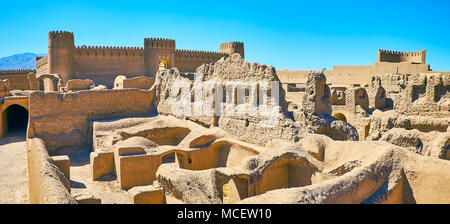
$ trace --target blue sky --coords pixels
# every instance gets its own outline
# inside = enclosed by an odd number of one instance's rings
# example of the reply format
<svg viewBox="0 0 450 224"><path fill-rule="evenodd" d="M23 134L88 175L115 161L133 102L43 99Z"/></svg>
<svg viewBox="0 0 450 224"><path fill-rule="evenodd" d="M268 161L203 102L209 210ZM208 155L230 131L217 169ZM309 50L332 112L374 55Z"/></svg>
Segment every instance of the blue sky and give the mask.
<svg viewBox="0 0 450 224"><path fill-rule="evenodd" d="M419 1L415 0L403 1L361 1L232 1L197 1L193 2L181 1L113 1L55 1L1 1L2 11L0 15L0 57L26 52L47 53L47 32L53 30L68 30L75 33L75 45L138 46L142 46L144 37L163 37L176 39L177 49L193 49L218 51L220 42L233 41L245 41L245 58L251 62L257 62L273 65L278 69L331 69L333 65L372 65L376 60L377 49L388 49L402 51L417 51L427 48L427 62L435 71L450 71L450 1L442 0Z"/></svg>

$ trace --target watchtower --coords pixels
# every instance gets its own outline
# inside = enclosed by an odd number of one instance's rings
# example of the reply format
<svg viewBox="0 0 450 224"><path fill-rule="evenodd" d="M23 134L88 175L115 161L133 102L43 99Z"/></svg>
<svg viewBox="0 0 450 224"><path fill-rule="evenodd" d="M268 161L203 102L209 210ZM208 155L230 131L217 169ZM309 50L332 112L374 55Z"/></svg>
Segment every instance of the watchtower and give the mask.
<svg viewBox="0 0 450 224"><path fill-rule="evenodd" d="M165 67L173 67L175 64L175 40L171 39L161 38L144 38L144 63L146 75L151 76L155 76L155 75L159 68L161 63L163 63Z"/></svg>
<svg viewBox="0 0 450 224"><path fill-rule="evenodd" d="M421 51L411 52L404 52L385 50L378 50L378 62L392 62L396 63L405 62L409 62L417 64L425 64L426 55L426 51L425 49Z"/></svg>
<svg viewBox="0 0 450 224"><path fill-rule="evenodd" d="M72 78L73 74L73 52L75 47L74 44L74 37L72 32L62 31L52 31L48 33L48 73L53 74L60 74L62 79L66 81Z"/></svg>
<svg viewBox="0 0 450 224"><path fill-rule="evenodd" d="M243 59L244 57L244 43L242 42L233 41L235 42L231 42L221 43L220 46L220 52L226 53L230 55L234 53L239 53Z"/></svg>

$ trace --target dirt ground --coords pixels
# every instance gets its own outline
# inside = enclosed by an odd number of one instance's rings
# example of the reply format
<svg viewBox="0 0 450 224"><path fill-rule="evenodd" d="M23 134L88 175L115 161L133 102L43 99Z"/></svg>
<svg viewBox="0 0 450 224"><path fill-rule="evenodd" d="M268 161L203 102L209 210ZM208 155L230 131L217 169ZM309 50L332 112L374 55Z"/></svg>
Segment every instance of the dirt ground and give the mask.
<svg viewBox="0 0 450 224"><path fill-rule="evenodd" d="M0 140L0 204L24 204L29 202L28 187L28 176L27 165L26 150L25 133L16 133L7 136Z"/></svg>

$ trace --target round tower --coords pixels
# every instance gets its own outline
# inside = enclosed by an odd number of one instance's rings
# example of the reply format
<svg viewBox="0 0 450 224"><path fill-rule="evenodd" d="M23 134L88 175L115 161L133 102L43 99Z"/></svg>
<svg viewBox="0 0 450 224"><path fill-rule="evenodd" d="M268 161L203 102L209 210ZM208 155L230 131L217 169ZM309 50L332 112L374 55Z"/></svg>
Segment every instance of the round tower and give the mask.
<svg viewBox="0 0 450 224"><path fill-rule="evenodd" d="M66 81L72 78L73 74L73 61L74 41L74 37L72 32L62 31L52 31L48 33L48 72L51 74L60 74L61 78Z"/></svg>
<svg viewBox="0 0 450 224"><path fill-rule="evenodd" d="M239 53L244 59L244 43L242 42L233 41L235 42L231 42L221 43L220 46L220 52L226 53L230 55L234 53Z"/></svg>

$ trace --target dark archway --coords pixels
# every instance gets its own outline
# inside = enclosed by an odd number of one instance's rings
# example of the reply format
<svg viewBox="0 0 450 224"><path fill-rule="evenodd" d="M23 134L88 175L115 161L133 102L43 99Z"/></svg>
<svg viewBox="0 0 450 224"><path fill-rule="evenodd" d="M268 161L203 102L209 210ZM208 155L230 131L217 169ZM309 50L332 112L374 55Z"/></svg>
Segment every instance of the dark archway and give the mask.
<svg viewBox="0 0 450 224"><path fill-rule="evenodd" d="M28 120L28 112L24 107L15 104L10 106L4 111L4 115L6 116L7 125L6 126L6 133L26 132L27 128Z"/></svg>

